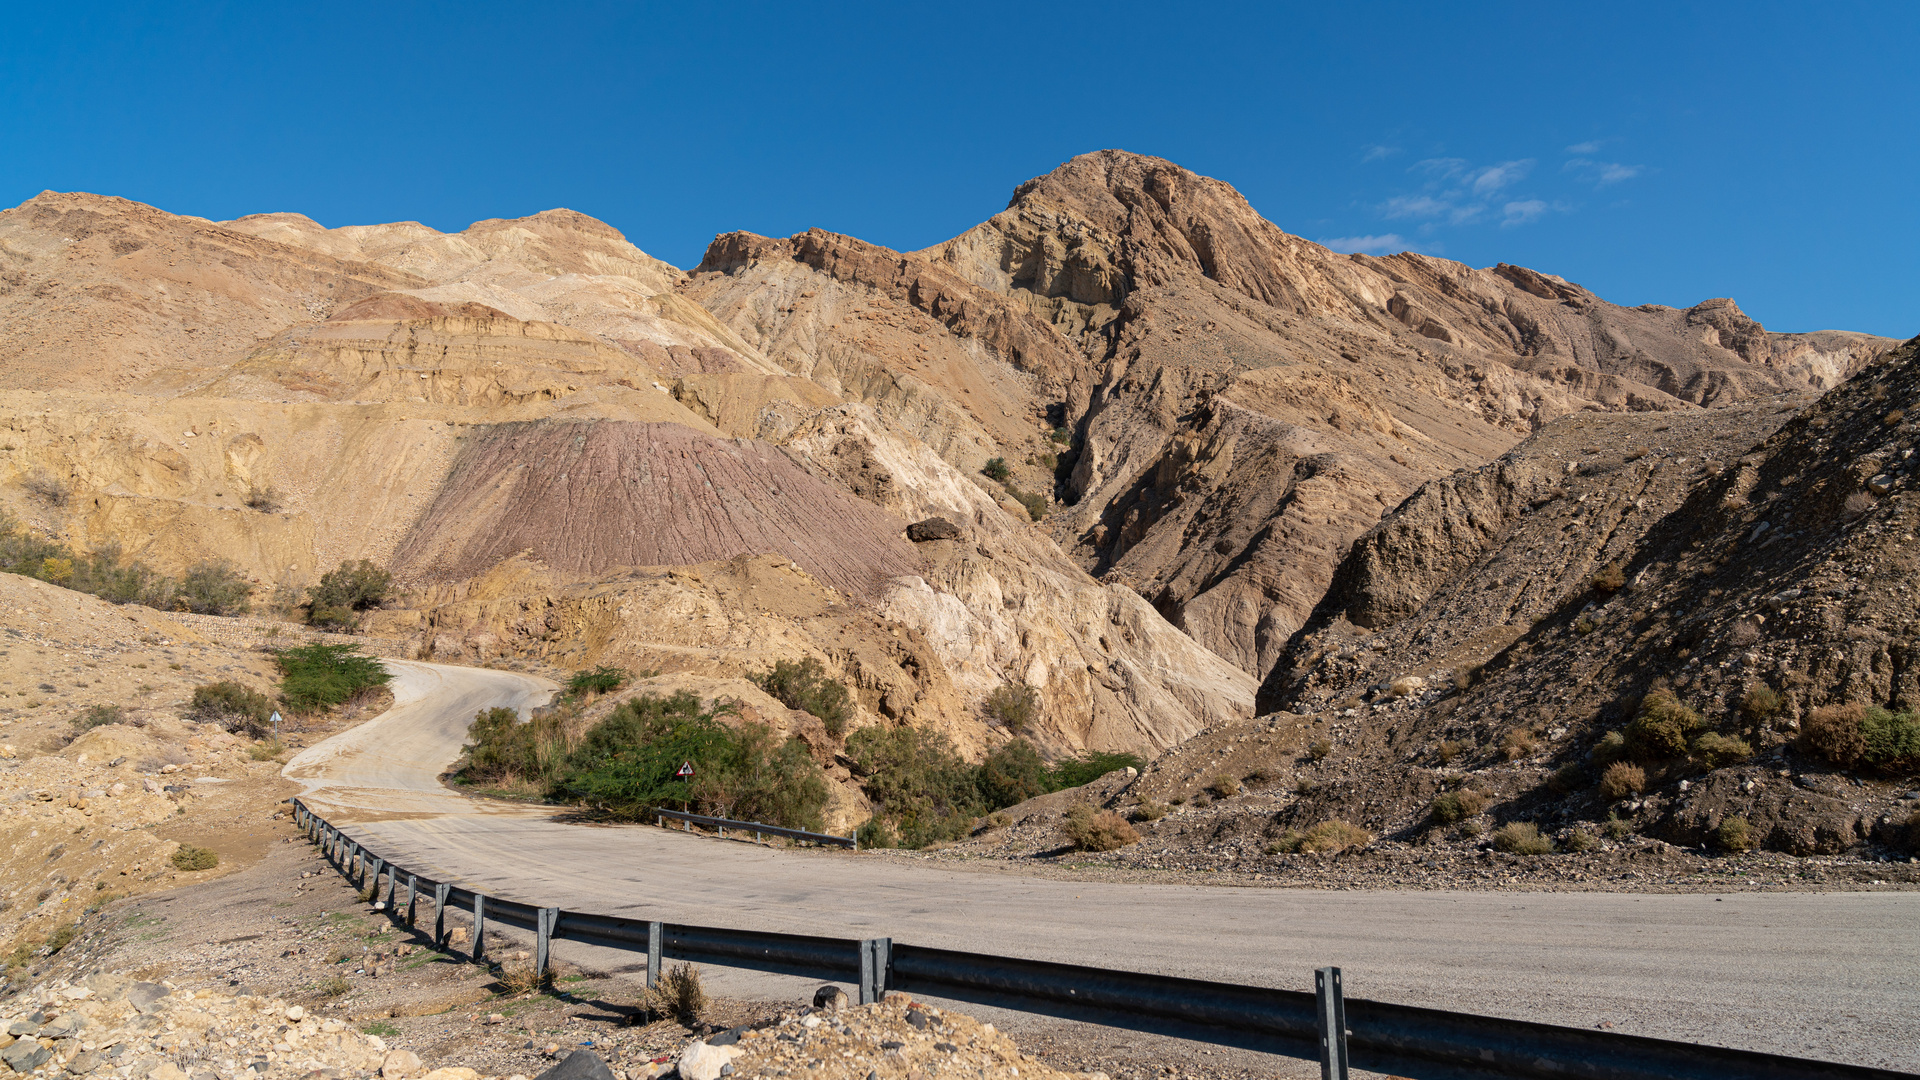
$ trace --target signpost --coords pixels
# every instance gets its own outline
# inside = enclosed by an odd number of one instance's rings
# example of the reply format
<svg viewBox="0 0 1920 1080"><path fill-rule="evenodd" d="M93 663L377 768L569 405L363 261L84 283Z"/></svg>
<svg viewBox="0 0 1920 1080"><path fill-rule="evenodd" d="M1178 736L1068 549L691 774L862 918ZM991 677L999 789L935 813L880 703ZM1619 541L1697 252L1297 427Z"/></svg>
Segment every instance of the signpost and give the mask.
<svg viewBox="0 0 1920 1080"><path fill-rule="evenodd" d="M694 768L690 760L684 760L674 776L684 782L689 781L694 774ZM683 812L690 812L690 799L683 797Z"/></svg>
<svg viewBox="0 0 1920 1080"><path fill-rule="evenodd" d="M271 713L270 722L272 726L274 744L279 744L280 732L281 716L276 709Z"/></svg>

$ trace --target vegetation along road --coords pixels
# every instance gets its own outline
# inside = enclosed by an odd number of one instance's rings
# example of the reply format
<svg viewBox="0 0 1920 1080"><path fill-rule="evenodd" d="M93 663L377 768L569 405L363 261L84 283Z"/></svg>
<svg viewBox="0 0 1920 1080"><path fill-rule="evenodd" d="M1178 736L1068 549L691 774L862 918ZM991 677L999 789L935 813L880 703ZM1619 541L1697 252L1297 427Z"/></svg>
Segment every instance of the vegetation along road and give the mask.
<svg viewBox="0 0 1920 1080"><path fill-rule="evenodd" d="M1307 988L1315 965L1340 964L1354 996L1462 1010L1920 1071L1920 893L1755 893L1712 895L1291 890L1071 882L925 865L899 855L777 849L722 842L649 827L570 824L548 809L481 802L450 791L437 778L458 756L469 721L484 707L532 708L555 690L544 680L499 671L389 660L397 705L385 715L303 752L285 768L317 810L400 864L516 900L670 921L850 937L885 936L921 944L1221 980ZM715 988L734 995L791 994L790 979L724 975Z"/></svg>

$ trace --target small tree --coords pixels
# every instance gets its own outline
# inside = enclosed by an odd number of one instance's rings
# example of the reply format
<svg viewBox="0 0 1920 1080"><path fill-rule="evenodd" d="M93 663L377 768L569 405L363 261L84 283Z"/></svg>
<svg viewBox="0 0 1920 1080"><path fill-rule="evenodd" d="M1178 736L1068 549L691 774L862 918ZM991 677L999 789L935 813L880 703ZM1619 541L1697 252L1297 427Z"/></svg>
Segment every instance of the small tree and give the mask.
<svg viewBox="0 0 1920 1080"><path fill-rule="evenodd" d="M337 628L350 628L358 623L359 613L377 606L387 598L391 585L391 574L370 561L362 559L357 561L345 561L338 568L323 575L318 583L308 589L308 619L311 624Z"/></svg>
<svg viewBox="0 0 1920 1080"><path fill-rule="evenodd" d="M1000 457L995 457L988 460L980 471L989 478L997 482L1004 483L1012 476L1011 471L1004 458Z"/></svg>

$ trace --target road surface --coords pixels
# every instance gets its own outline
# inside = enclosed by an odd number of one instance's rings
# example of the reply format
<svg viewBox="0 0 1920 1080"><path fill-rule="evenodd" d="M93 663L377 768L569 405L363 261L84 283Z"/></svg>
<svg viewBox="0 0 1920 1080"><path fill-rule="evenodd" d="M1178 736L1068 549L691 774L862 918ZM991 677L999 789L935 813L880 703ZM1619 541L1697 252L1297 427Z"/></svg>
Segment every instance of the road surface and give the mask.
<svg viewBox="0 0 1920 1080"><path fill-rule="evenodd" d="M1349 995L1577 1026L1610 1025L1625 1032L1920 1071L1920 893L1784 893L1707 895L1366 891L1085 883L1010 876L881 855L771 849L640 826L570 825L540 808L481 803L444 788L437 777L458 755L467 724L481 707L526 708L547 700L552 684L507 672L394 661L396 706L385 715L301 753L285 769L317 811L391 861L477 890L522 901L677 922L849 937L885 936L917 944L1308 990L1314 966L1343 966ZM794 981L739 972L714 986L723 994L796 996Z"/></svg>

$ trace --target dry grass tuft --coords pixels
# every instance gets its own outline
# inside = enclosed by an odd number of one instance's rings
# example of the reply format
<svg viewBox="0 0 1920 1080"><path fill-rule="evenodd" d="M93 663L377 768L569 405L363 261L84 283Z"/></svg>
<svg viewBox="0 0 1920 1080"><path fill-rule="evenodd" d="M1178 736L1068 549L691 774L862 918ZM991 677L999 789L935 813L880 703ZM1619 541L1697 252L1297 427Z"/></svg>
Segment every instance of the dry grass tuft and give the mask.
<svg viewBox="0 0 1920 1080"><path fill-rule="evenodd" d="M658 986L650 992L650 1006L667 1014L686 1027L693 1028L698 1025L709 1004L699 970L690 963L683 962L661 974Z"/></svg>
<svg viewBox="0 0 1920 1080"><path fill-rule="evenodd" d="M1430 806L1429 813L1436 822L1450 824L1478 815L1485 809L1488 799L1481 793L1470 788L1445 793L1437 797Z"/></svg>
<svg viewBox="0 0 1920 1080"><path fill-rule="evenodd" d="M1744 817L1730 816L1722 821L1716 833L1716 839L1719 847L1723 850L1736 853L1749 850L1756 844L1750 823Z"/></svg>
<svg viewBox="0 0 1920 1080"><path fill-rule="evenodd" d="M1491 835L1495 849L1505 852L1524 855L1541 855L1553 853L1553 841L1541 834L1535 824L1524 822L1514 822L1500 828Z"/></svg>
<svg viewBox="0 0 1920 1080"><path fill-rule="evenodd" d="M1373 833L1342 820L1321 821L1303 834L1290 830L1267 849L1269 854L1336 852L1352 848L1361 848L1370 845L1374 839Z"/></svg>
<svg viewBox="0 0 1920 1080"><path fill-rule="evenodd" d="M1608 767L1602 775L1599 786L1600 794L1608 800L1617 800L1645 791L1646 775L1642 767L1624 762L1616 762Z"/></svg>
<svg viewBox="0 0 1920 1080"><path fill-rule="evenodd" d="M1095 811L1089 804L1078 804L1069 811L1062 826L1062 833L1077 849L1092 852L1112 851L1137 842L1140 835L1128 822L1113 811Z"/></svg>

